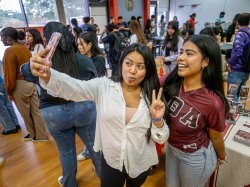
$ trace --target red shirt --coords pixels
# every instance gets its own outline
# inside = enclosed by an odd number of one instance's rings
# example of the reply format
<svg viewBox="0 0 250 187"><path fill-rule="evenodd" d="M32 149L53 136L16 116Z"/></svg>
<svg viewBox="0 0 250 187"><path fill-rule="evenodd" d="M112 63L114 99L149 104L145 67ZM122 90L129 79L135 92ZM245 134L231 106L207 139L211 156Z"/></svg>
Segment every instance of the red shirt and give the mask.
<svg viewBox="0 0 250 187"><path fill-rule="evenodd" d="M188 22L192 24L192 30L194 31L195 30L195 26L196 22L195 23L195 18L190 17L188 21Z"/></svg>
<svg viewBox="0 0 250 187"><path fill-rule="evenodd" d="M223 132L225 128L225 106L221 98L217 94L205 87L192 91L185 92L182 86L181 91L179 95L174 97L170 100L168 104L170 111L170 121L169 125L170 131L170 135L168 141L171 145L183 151L192 153L199 149L203 146L207 148L210 140L208 133L208 128L210 128L220 132Z"/></svg>

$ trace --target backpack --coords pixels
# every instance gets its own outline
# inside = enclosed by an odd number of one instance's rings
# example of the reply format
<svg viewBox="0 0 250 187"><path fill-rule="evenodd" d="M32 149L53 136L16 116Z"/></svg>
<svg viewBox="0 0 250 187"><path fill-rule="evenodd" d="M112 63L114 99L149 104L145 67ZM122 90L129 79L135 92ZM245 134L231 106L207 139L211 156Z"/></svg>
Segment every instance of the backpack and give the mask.
<svg viewBox="0 0 250 187"><path fill-rule="evenodd" d="M242 58L242 60L244 64L244 68L246 72L250 73L250 40L249 41L244 47ZM250 33L243 31L240 32L248 33L247 34L249 38L250 39Z"/></svg>
<svg viewBox="0 0 250 187"><path fill-rule="evenodd" d="M113 60L116 61L117 64L119 60L122 54L122 53L124 50L129 44L128 40L126 39L122 33L118 32L114 32L113 34L115 37L115 42L113 48L112 47Z"/></svg>

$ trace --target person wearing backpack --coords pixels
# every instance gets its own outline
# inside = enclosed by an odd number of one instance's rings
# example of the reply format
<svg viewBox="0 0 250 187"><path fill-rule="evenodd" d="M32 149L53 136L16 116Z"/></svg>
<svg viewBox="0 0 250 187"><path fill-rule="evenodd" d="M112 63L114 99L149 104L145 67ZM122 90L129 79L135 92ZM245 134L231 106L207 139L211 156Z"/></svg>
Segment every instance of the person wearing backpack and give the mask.
<svg viewBox="0 0 250 187"><path fill-rule="evenodd" d="M122 52L127 46L125 42L124 43L124 38L125 38L121 32L120 33L117 26L112 24L108 24L106 27L106 30L103 31L100 38L99 43L104 43L104 44L108 43L109 45L108 61L111 66L112 70L112 76L117 76L118 74L118 61L120 57ZM104 37L103 38L103 34L107 31L110 33Z"/></svg>
<svg viewBox="0 0 250 187"><path fill-rule="evenodd" d="M246 55L247 57L246 51L249 51L246 46L250 46L249 44L250 40L250 28L248 27L249 23L249 17L250 17L248 13L242 13L244 14L240 14L237 20L236 25L237 25L239 30L236 34L232 49L231 56L228 66L229 67L228 82L227 80L228 85L231 84L236 84L237 88L234 97L234 106L238 101L238 99L240 91L241 86L247 85L246 84L246 83L249 77L250 69L246 69L244 65L250 64L250 59L245 59Z"/></svg>

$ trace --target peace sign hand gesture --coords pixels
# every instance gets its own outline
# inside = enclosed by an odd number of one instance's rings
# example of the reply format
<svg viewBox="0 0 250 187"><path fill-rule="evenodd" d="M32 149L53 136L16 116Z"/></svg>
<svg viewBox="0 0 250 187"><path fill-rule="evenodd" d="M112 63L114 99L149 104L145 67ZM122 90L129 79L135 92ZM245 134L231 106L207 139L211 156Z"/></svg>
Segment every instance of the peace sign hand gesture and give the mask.
<svg viewBox="0 0 250 187"><path fill-rule="evenodd" d="M150 108L150 112L152 120L155 126L160 127L162 127L163 124L162 119L164 115L165 111L165 103L161 100L162 92L162 90L164 89L160 88L156 99L156 95L155 90L153 90L152 95L152 102Z"/></svg>

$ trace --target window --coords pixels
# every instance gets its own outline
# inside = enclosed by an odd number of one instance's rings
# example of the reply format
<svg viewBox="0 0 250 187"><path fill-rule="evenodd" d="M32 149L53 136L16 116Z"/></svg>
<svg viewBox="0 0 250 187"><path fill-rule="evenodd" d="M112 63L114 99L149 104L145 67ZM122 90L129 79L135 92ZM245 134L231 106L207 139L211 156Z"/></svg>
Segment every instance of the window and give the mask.
<svg viewBox="0 0 250 187"><path fill-rule="evenodd" d="M0 3L0 31L2 28L9 27L16 27L14 28L21 27L25 27L27 26L23 15L20 7L19 0L11 0L11 4L10 1L10 0L1 0Z"/></svg>
<svg viewBox="0 0 250 187"><path fill-rule="evenodd" d="M23 2L24 8L27 18L29 26L30 27L38 26L42 26L51 21L59 21L58 16L55 0L38 0L40 1L34 0L22 0Z"/></svg>
<svg viewBox="0 0 250 187"><path fill-rule="evenodd" d="M77 18L79 26L82 24L83 24L83 22L82 18L86 16L89 16L89 10L88 1L86 0L64 0L63 3L64 8L65 12L66 20L67 18L67 23L70 24L71 17L72 18Z"/></svg>
<svg viewBox="0 0 250 187"><path fill-rule="evenodd" d="M47 23L51 21L59 21L59 18L56 4L56 0L11 0L11 4L9 0L0 0L0 29L10 26L10 27L19 28L28 27L26 26L32 27L43 26ZM85 16L89 16L89 9L88 0L58 0L59 2L63 2L63 5L67 22L70 23L70 19L74 17L78 19L80 25L83 23L82 18ZM26 24L26 17L28 22ZM22 6L20 6L20 2Z"/></svg>

